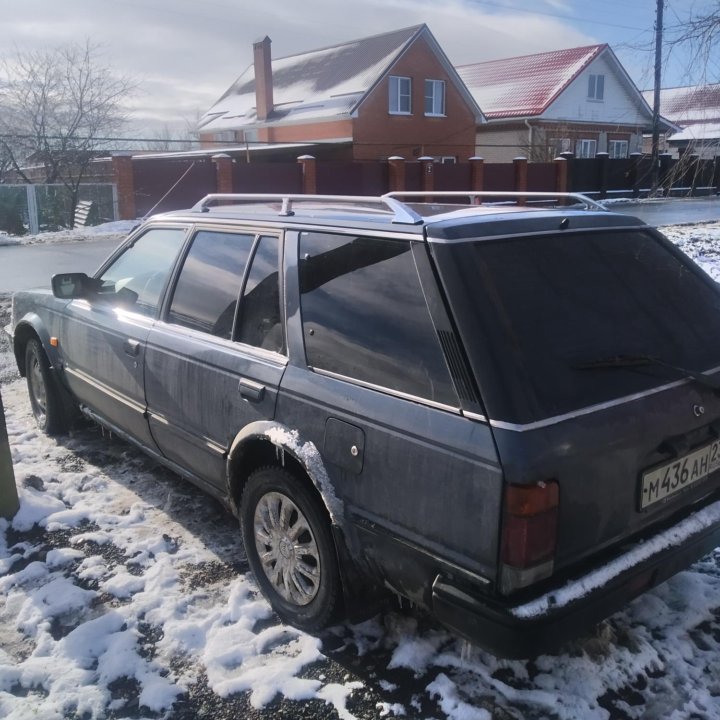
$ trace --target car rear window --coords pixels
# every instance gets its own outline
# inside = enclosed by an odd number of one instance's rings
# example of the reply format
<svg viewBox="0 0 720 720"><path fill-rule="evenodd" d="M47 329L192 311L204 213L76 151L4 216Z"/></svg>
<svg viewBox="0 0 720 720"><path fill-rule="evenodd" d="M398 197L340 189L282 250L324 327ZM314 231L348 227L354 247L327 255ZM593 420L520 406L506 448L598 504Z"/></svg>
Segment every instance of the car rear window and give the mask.
<svg viewBox="0 0 720 720"><path fill-rule="evenodd" d="M434 249L491 418L516 423L533 422L644 391L683 377L677 371L657 366L580 369L578 365L616 356L648 355L674 365L701 371L720 366L720 290L716 284L678 251L650 230L620 230L594 233L562 234L439 245Z"/></svg>

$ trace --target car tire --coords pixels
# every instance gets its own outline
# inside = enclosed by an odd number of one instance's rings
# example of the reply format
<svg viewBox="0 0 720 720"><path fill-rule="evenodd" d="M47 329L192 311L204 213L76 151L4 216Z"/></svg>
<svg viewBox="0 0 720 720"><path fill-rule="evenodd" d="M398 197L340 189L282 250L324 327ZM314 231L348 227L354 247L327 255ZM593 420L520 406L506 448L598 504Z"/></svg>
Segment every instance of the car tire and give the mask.
<svg viewBox="0 0 720 720"><path fill-rule="evenodd" d="M281 619L296 627L308 631L317 631L330 624L336 613L340 591L340 582L335 549L327 515L311 489L284 468L266 467L253 472L248 479L241 501L241 527L248 561L263 594Z"/></svg>
<svg viewBox="0 0 720 720"><path fill-rule="evenodd" d="M68 430L69 422L64 409L57 381L52 373L47 356L39 340L30 338L25 349L25 372L32 412L38 427L48 435L62 434Z"/></svg>

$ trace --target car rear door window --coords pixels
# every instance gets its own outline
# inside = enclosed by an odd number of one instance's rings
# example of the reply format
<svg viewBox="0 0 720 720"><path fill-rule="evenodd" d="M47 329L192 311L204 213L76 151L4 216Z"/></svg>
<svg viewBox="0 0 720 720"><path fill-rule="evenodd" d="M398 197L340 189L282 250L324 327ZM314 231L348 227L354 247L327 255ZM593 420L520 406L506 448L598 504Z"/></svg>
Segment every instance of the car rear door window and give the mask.
<svg viewBox="0 0 720 720"><path fill-rule="evenodd" d="M351 237L320 233L303 233L300 242L300 293L305 343L308 363L312 367L375 386L444 404L458 405L452 383L421 287L409 241L366 237Z"/></svg>
<svg viewBox="0 0 720 720"><path fill-rule="evenodd" d="M255 238L254 234L242 234L202 230L195 235L178 277L167 318L168 322L211 334L221 338L231 338L239 294L245 269Z"/></svg>
<svg viewBox="0 0 720 720"><path fill-rule="evenodd" d="M253 257L241 301L237 337L240 342L276 352L284 352L284 339L281 319L279 281L279 238L270 236L259 237Z"/></svg>

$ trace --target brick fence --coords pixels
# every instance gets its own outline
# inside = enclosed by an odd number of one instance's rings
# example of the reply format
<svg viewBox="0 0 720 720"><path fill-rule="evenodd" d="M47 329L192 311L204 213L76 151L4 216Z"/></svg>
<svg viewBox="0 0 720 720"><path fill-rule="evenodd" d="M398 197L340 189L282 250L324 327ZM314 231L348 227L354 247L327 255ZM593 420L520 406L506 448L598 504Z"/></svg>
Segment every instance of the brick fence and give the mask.
<svg viewBox="0 0 720 720"><path fill-rule="evenodd" d="M525 158L517 158L511 163L487 163L478 156L456 164L441 164L428 157L410 161L393 156L384 161L320 161L309 155L301 156L294 161L248 163L225 154L195 157L152 157L117 155L110 160L109 173L117 186L118 210L120 219L131 219L153 213L189 207L209 193L247 193L361 195L378 195L390 191L510 191L583 192L597 198L616 197L637 197L650 192L650 158L639 154L623 159L610 159L604 152L591 159L579 159L568 153L548 163L528 163ZM663 194L715 194L720 186L720 158L705 161L688 155L680 160L661 155L660 166L660 189Z"/></svg>

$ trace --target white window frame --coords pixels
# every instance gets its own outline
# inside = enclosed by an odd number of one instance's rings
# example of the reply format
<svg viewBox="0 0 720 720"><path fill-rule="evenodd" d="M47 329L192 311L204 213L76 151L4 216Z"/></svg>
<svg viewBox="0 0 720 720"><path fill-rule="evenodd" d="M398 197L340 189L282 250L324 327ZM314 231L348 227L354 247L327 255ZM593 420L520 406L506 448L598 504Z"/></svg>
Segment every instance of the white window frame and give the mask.
<svg viewBox="0 0 720 720"><path fill-rule="evenodd" d="M389 76L389 82L388 87L389 91L388 100L389 113L395 115L412 115L412 78L403 76ZM407 109L403 108L405 104Z"/></svg>
<svg viewBox="0 0 720 720"><path fill-rule="evenodd" d="M612 159L621 159L628 158L629 154L629 140L609 140L608 143L609 157Z"/></svg>
<svg viewBox="0 0 720 720"><path fill-rule="evenodd" d="M576 145L576 157L581 158L594 158L597 151L597 139L578 139Z"/></svg>
<svg viewBox="0 0 720 720"><path fill-rule="evenodd" d="M425 79L424 84L425 91L424 98L424 102L425 116L432 117L446 117L445 106L445 81L433 79ZM428 111L428 100L432 110Z"/></svg>
<svg viewBox="0 0 720 720"><path fill-rule="evenodd" d="M588 92L587 96L589 100L602 101L604 100L604 86L605 74L590 74L588 77Z"/></svg>

